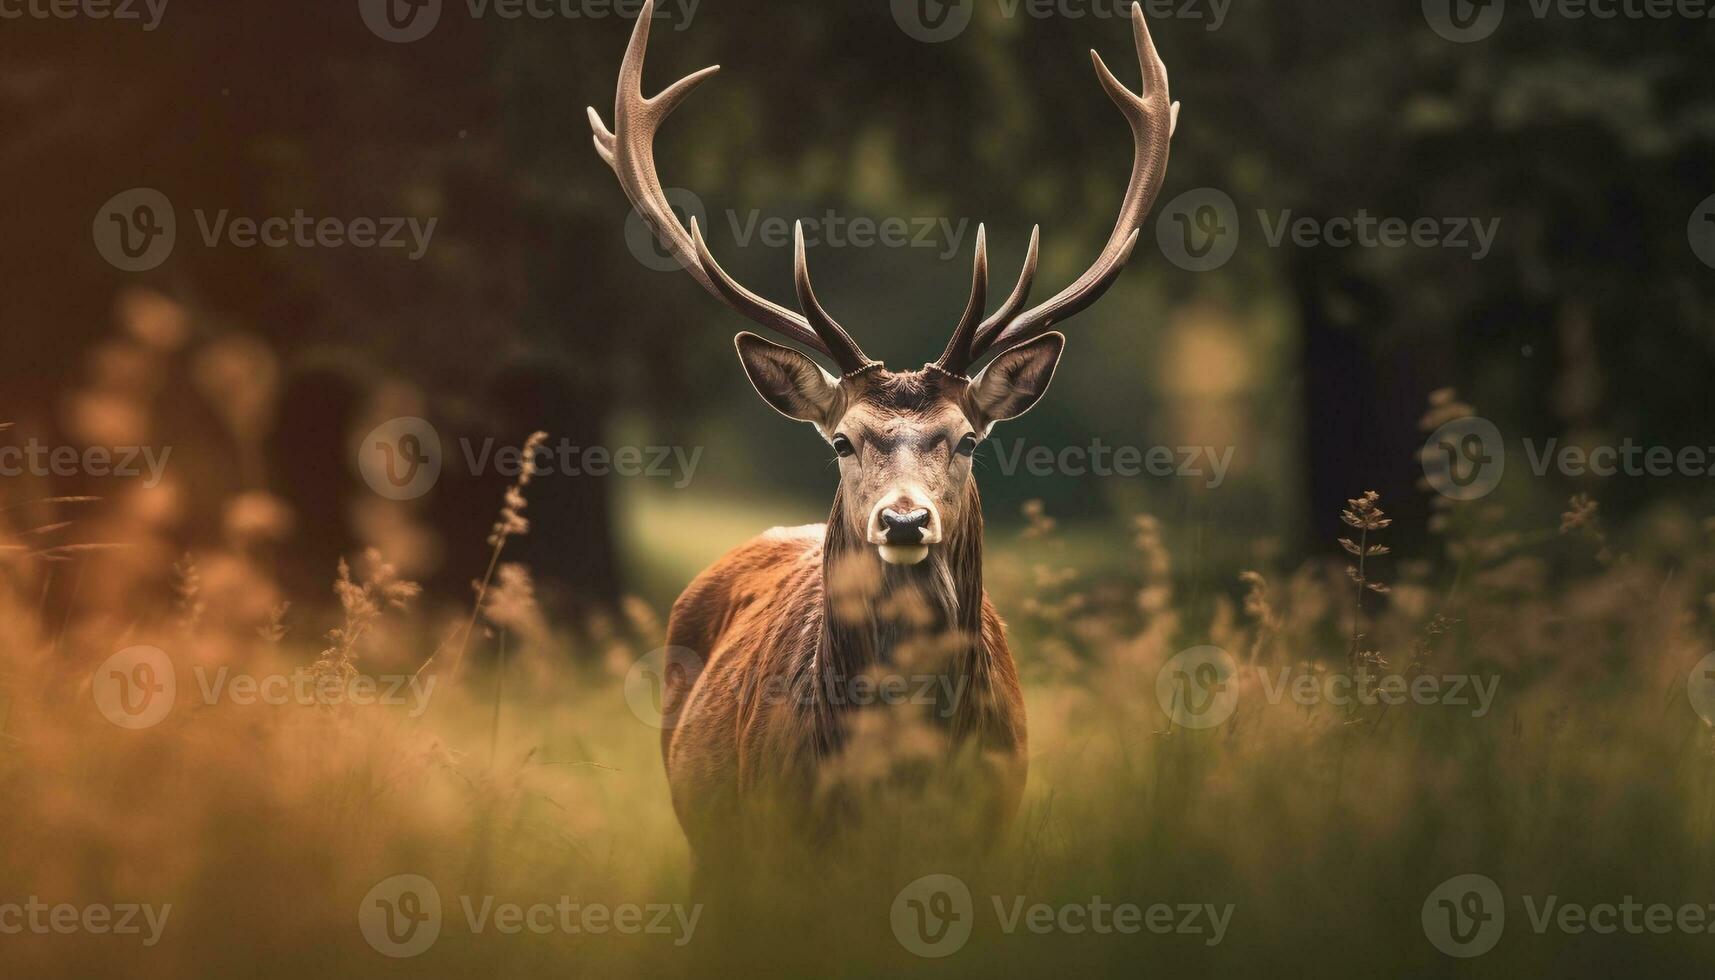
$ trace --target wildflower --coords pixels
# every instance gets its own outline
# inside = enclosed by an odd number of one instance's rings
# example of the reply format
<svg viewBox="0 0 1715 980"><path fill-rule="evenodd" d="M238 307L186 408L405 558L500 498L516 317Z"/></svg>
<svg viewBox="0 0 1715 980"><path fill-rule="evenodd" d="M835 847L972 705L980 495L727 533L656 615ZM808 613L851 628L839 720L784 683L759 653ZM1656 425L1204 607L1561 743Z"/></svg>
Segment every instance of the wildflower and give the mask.
<svg viewBox="0 0 1715 980"><path fill-rule="evenodd" d="M505 490L500 518L493 527L488 543L498 549L508 537L528 534L529 522L522 514L529 504L522 491L539 471L535 462L537 454L548 438L547 432L537 431L527 439L522 451L524 463L521 471L514 484Z"/></svg>
<svg viewBox="0 0 1715 980"><path fill-rule="evenodd" d="M339 562L334 591L341 604L345 619L342 626L329 631L326 637L331 646L324 650L310 671L317 676L333 675L345 681L357 673L353 661L358 641L387 609L404 609L409 601L422 593L418 584L400 578L395 567L385 562L379 550L369 549L364 554L364 574L361 581L353 577L350 565L342 558Z"/></svg>
<svg viewBox="0 0 1715 980"><path fill-rule="evenodd" d="M480 582L472 582L476 598L451 670L456 674L462 665L471 637L475 630L491 585L494 581L506 541L511 537L528 533L529 524L523 513L528 503L523 491L540 471L536 464L537 456L549 437L546 432L536 431L528 437L522 449L523 466L519 475L514 482L505 492L499 519L493 527L487 542L493 549L488 567Z"/></svg>
<svg viewBox="0 0 1715 980"><path fill-rule="evenodd" d="M1350 526L1365 532L1384 529L1391 525L1391 521L1378 506L1379 492L1371 490L1366 492L1359 498L1348 500L1348 508L1342 512L1342 520Z"/></svg>
<svg viewBox="0 0 1715 980"><path fill-rule="evenodd" d="M173 590L177 600L181 629L187 634L195 634L207 606L202 598L201 576L193 555L187 553L172 566L173 578Z"/></svg>
<svg viewBox="0 0 1715 980"><path fill-rule="evenodd" d="M1355 672L1363 665L1384 662L1378 652L1360 649L1364 636L1362 631L1363 599L1366 592L1384 594L1390 591L1386 585L1370 578L1368 559L1389 554L1391 549L1381 545L1371 545L1368 540L1369 534L1387 529L1392 523L1379 506L1379 493L1372 490L1355 499L1348 499L1348 507L1341 512L1344 523L1360 532L1358 542L1344 537L1338 539L1343 548L1357 559L1355 564L1347 565L1347 575L1357 586L1356 601L1348 657L1350 668Z"/></svg>
<svg viewBox="0 0 1715 980"><path fill-rule="evenodd" d="M1026 539L1047 537L1056 529L1057 523L1055 519L1046 515L1045 504L1039 499L1033 499L1023 503L1022 512L1028 523L1023 535Z"/></svg>
<svg viewBox="0 0 1715 980"><path fill-rule="evenodd" d="M1563 512L1559 529L1560 534L1564 535L1576 530L1596 525L1599 503L1591 498L1588 494L1580 493L1570 499L1567 511Z"/></svg>

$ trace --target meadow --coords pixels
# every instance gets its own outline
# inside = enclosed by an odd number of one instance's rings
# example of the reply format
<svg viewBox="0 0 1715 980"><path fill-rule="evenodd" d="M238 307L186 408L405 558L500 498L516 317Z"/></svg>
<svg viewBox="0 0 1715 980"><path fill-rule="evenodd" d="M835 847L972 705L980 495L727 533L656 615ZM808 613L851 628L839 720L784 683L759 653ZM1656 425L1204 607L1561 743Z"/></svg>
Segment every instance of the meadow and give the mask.
<svg viewBox="0 0 1715 980"><path fill-rule="evenodd" d="M1247 570L1192 611L1173 557L1180 530L1140 515L1124 528L1063 528L1039 505L1027 506L1023 530L991 536L988 585L1008 617L1030 707L1031 775L1024 811L995 853L957 858L893 846L815 855L753 915L697 907L635 664L662 643L664 611L638 598L608 622L556 625L534 603L527 569L500 560L472 625L454 610L430 611L379 552L353 558L326 595L282 599L243 550L181 558L170 597L135 596L135 549L50 549L26 526L8 528L0 689L0 901L172 908L155 935L60 934L50 927L0 937L9 976L431 976L918 975L1034 976L1057 970L1325 976L1673 975L1710 962L1712 936L1678 926L1652 931L1649 905L1706 909L1714 897L1715 746L1697 664L1709 647L1712 526L1669 512L1625 538L1604 527L1596 501L1572 500L1559 528L1514 527L1498 505L1442 504L1435 522L1444 555L1387 554L1387 501L1358 496L1347 507L1362 560ZM1450 958L1429 939L1433 891L1464 874L1486 875L1505 895L1504 935L1480 957ZM442 914L432 943L396 959L360 914L398 874L432 882ZM164 653L178 681L172 710L133 729L112 721L114 672L140 684L152 678L108 657L141 646ZM898 910L948 912L970 930L946 955L922 957L901 937ZM350 677L376 677L375 704L253 692L233 678L305 677L351 695ZM933 874L952 874L970 893L968 906L908 906L902 888ZM685 538L647 533L685 515L643 500L632 548L686 550ZM82 601L57 619L45 612L54 577L76 576ZM1599 905L1644 907L1604 934ZM712 513L703 525L717 548L729 525ZM530 533L513 498L505 534ZM88 515L98 502L60 501L51 506Z"/></svg>

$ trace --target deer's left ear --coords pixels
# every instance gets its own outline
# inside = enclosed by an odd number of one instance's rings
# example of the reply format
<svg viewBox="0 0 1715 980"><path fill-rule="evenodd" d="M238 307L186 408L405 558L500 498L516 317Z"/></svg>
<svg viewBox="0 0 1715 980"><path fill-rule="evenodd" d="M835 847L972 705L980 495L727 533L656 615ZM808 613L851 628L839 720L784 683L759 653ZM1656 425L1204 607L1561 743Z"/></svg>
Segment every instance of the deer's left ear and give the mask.
<svg viewBox="0 0 1715 980"><path fill-rule="evenodd" d="M1058 332L1051 332L1006 351L989 364L971 383L965 399L966 414L977 430L985 435L995 423L1019 417L1032 408L1047 390L1064 349L1065 336Z"/></svg>

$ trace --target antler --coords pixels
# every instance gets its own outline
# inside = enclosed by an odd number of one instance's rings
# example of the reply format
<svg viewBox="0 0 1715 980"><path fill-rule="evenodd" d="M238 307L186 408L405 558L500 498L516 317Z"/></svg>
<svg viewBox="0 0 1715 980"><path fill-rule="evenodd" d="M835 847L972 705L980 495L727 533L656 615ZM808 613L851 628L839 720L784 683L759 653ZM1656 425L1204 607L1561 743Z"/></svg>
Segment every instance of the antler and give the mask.
<svg viewBox="0 0 1715 980"><path fill-rule="evenodd" d="M1140 3L1133 3L1131 17L1143 81L1143 94L1134 94L1115 78L1096 51L1090 51L1100 82L1131 125L1135 146L1132 172L1114 232L1093 265L1079 279L1051 299L1021 314L1017 311L1026 303L1037 269L1040 227L1033 231L1030 246L1017 286L1002 307L973 330L963 321L937 366L960 375L993 349L1013 346L1035 337L1089 307L1103 295L1124 268L1162 184L1167 165L1170 141L1176 126L1179 104L1170 101L1167 71L1154 46ZM980 308L980 292L974 299Z"/></svg>
<svg viewBox="0 0 1715 980"><path fill-rule="evenodd" d="M642 74L654 8L654 0L646 0L638 16L620 71L615 102L615 127L610 132L593 106L587 110L597 151L615 172L626 195L662 243L667 246L680 264L703 288L752 321L795 342L828 355L847 373L873 364L844 330L814 303L804 266L801 228L797 243L797 274L800 296L806 298L806 317L764 299L737 283L721 268L710 253L694 218L688 230L673 212L660 182L653 155L653 139L664 121L699 85L720 70L718 64L684 77L653 98L643 96Z"/></svg>

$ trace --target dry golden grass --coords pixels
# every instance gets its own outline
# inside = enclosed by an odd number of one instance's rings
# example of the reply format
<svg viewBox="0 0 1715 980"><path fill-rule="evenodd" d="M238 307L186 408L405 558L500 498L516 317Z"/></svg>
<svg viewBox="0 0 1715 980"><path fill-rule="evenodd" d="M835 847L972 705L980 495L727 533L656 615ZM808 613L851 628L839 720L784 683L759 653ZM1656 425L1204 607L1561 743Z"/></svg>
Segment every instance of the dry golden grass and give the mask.
<svg viewBox="0 0 1715 980"><path fill-rule="evenodd" d="M1040 505L1026 509L1024 532L991 536L988 585L1009 617L1028 697L1032 769L1024 812L995 854L965 858L913 847L921 811L898 799L877 802L876 833L799 861L744 909L709 907L676 935L472 933L458 899L694 906L686 849L665 791L656 732L631 709L624 683L630 665L661 643L662 613L634 600L611 623L552 623L535 604L528 570L502 560L506 536L526 531L520 499L508 495L478 613L422 608L400 545L331 570L327 596L285 595L260 556L284 534L279 503L252 490L224 503L228 543L185 559L171 549L162 514L185 505L167 489L101 501L60 498L0 512L0 903L172 905L158 943L118 935L0 934L5 976L442 976L875 975L883 971L1032 976L1071 969L1184 974L1517 975L1670 975L1710 960L1715 935L1535 935L1515 903L1495 951L1460 966L1426 940L1420 910L1433 887L1456 874L1485 873L1511 896L1552 894L1577 902L1715 903L1715 739L1687 692L1692 669L1711 647L1715 528L1665 509L1622 538L1588 496L1570 502L1560 526L1530 527L1494 503L1437 504L1438 554L1392 554L1378 566L1383 500L1352 501L1353 562L1250 569L1198 604L1174 566L1175 529L1143 516L1122 530L1062 528ZM1234 908L1223 936L1004 931L990 898L1053 903L1205 903ZM957 874L975 896L970 944L944 960L920 960L896 941L889 914L901 887L928 873ZM446 910L439 941L416 959L389 959L366 942L358 915L379 883L403 873L433 882ZM110 722L96 704L107 658L138 645L158 648L177 673L178 702L158 724L132 731ZM1485 703L1299 703L1278 692L1283 670L1322 686L1356 669L1493 686ZM398 704L250 703L200 693L210 678L301 676L314 679L397 678L424 697ZM1211 728L1188 726L1174 668L1182 651L1212 644L1231 656L1233 711ZM184 339L154 306L140 312L130 353L145 361ZM89 424L134 431L139 423L121 391L88 403ZM67 520L117 548L66 547L56 535ZM236 442L254 441L255 407L230 421ZM1424 423L1469 409L1444 392ZM662 524L686 521L682 499Z"/></svg>

